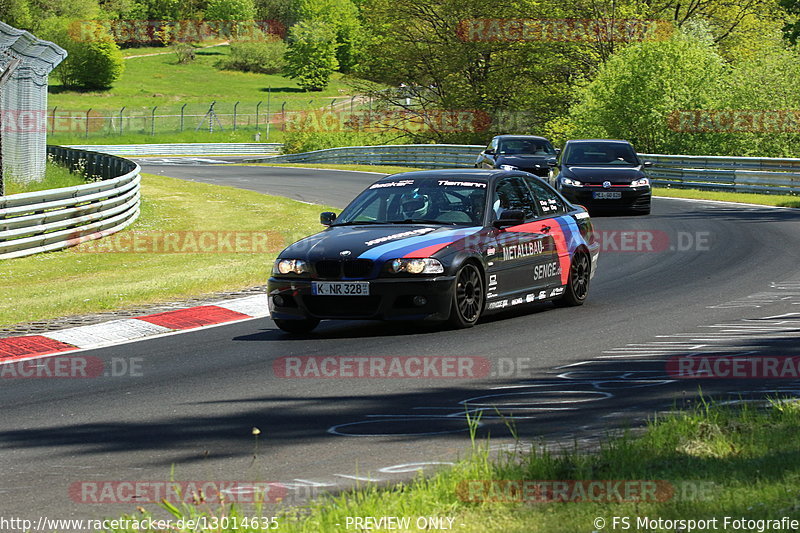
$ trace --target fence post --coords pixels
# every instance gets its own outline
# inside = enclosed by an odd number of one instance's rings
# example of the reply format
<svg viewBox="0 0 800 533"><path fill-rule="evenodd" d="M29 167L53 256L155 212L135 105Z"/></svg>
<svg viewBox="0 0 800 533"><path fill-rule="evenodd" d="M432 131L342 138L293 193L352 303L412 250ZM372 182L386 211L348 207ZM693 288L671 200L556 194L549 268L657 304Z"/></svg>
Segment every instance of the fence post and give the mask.
<svg viewBox="0 0 800 533"><path fill-rule="evenodd" d="M184 103L181 108L180 123L180 132L183 132L184 128L184 111L187 104L185 103Z"/></svg>
<svg viewBox="0 0 800 533"><path fill-rule="evenodd" d="M270 140L269 139L270 125L271 120L270 113L271 91L271 86L268 86L267 110L266 121L266 141Z"/></svg>
<svg viewBox="0 0 800 533"><path fill-rule="evenodd" d="M85 137L88 138L89 130L89 115L92 109L93 108L89 108L86 113L85 133Z"/></svg>
<svg viewBox="0 0 800 533"><path fill-rule="evenodd" d="M281 130L284 131L285 129L285 110L286 102L284 101L281 107Z"/></svg>
<svg viewBox="0 0 800 533"><path fill-rule="evenodd" d="M238 101L234 104L233 113L233 131L235 132L237 128L237 109L240 102Z"/></svg>
<svg viewBox="0 0 800 533"><path fill-rule="evenodd" d="M59 106L54 106L53 110L53 114L51 124L51 135L54 134L55 130L55 126L56 114L58 107Z"/></svg>
<svg viewBox="0 0 800 533"><path fill-rule="evenodd" d="M126 107L127 106L124 106L120 109L119 114L119 130L120 136L123 132L123 112Z"/></svg>
<svg viewBox="0 0 800 533"><path fill-rule="evenodd" d="M151 112L151 136L154 136L155 132L155 112L158 106L154 106Z"/></svg>
<svg viewBox="0 0 800 533"><path fill-rule="evenodd" d="M256 106L255 128L258 132L259 128L259 109L262 102L260 101L259 101Z"/></svg>

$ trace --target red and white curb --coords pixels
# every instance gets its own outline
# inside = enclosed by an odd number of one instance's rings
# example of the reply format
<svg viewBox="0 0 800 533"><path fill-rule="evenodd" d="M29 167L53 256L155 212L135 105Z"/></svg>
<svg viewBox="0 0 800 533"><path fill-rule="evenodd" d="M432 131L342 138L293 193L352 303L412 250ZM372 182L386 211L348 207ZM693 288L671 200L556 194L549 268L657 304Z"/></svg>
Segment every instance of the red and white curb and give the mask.
<svg viewBox="0 0 800 533"><path fill-rule="evenodd" d="M151 337L185 332L190 330L269 316L266 293L218 302L212 304L175 310L131 318L113 320L103 323L65 329L33 335L27 335L0 339L0 364L49 356L65 352L97 348L131 342Z"/></svg>

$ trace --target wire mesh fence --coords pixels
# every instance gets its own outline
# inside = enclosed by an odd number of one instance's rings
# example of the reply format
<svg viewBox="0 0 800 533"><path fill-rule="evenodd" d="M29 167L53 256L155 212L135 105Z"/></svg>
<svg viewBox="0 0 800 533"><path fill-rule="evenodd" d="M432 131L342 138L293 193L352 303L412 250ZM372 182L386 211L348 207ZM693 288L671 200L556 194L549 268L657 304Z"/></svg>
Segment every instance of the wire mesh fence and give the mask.
<svg viewBox="0 0 800 533"><path fill-rule="evenodd" d="M47 105L47 87L48 75L56 65L66 57L66 52L55 44L38 39L31 34L0 22L0 109L0 140L2 144L0 148L0 195L3 195L3 179L13 177L21 182L39 181L44 178L47 154L46 149L46 132L41 126L43 111Z"/></svg>
<svg viewBox="0 0 800 533"><path fill-rule="evenodd" d="M302 102L302 106L295 102L282 101L184 103L180 102L135 108L123 107L111 109L90 108L86 109L66 109L54 106L48 108L42 118L43 126L49 135L59 137L63 136L88 138L121 136L131 134L143 134L152 136L157 139L158 135L191 132L219 133L243 131L259 132L265 142L272 131L295 128L298 116L307 117L311 114L343 116L359 112L365 104L354 98Z"/></svg>

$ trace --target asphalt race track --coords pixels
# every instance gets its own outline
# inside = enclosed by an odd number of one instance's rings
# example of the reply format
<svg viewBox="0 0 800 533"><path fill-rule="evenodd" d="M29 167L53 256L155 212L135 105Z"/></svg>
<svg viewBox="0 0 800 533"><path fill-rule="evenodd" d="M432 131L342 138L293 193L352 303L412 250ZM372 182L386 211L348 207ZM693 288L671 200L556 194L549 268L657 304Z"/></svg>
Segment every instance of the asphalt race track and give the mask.
<svg viewBox="0 0 800 533"><path fill-rule="evenodd" d="M253 320L86 352L111 364L137 363L142 375L84 380L3 380L0 388L3 510L9 515L93 518L134 511L137 504L86 504L68 490L75 482L108 480L169 480L173 464L177 480L277 481L289 486L289 501L298 501L318 491L350 486L358 480L391 481L409 478L419 466L431 471L463 454L470 444L464 410L481 417L480 436L489 435L496 447L514 442L504 419L513 418L523 444L546 438L572 445L572 437L590 440L696 397L697 390L729 401L747 401L774 390L800 396L800 379L675 380L665 371L665 360L688 353L800 356L800 211L658 198L649 217L594 217L595 227L603 232L604 247L586 306L559 310L549 304L516 309L460 331L366 322L325 322L308 338L291 337L279 331L269 319ZM281 168L143 162L143 171L243 188L341 207L378 175L362 173ZM286 356L411 356L479 356L491 360L493 375L476 379L291 379L276 377L272 362ZM251 434L253 426L262 430L258 440ZM633 241L619 234L634 231Z"/></svg>

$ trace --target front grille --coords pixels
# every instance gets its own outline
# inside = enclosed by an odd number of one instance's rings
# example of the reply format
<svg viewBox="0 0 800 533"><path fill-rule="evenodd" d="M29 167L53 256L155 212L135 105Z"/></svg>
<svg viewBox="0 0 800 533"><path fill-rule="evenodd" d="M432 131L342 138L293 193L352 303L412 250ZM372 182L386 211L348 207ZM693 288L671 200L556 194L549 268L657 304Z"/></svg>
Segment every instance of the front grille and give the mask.
<svg viewBox="0 0 800 533"><path fill-rule="evenodd" d="M369 276L372 272L373 262L372 260L364 259L358 259L356 260L343 262L343 268L344 276L348 278L361 278Z"/></svg>
<svg viewBox="0 0 800 533"><path fill-rule="evenodd" d="M315 269L318 277L329 279L337 279L341 277L341 266L339 261L324 260L326 261L318 261L315 265Z"/></svg>
<svg viewBox="0 0 800 533"><path fill-rule="evenodd" d="M304 304L313 315L321 317L369 317L374 315L377 311L380 301L380 296L305 296L303 299Z"/></svg>
<svg viewBox="0 0 800 533"><path fill-rule="evenodd" d="M366 278L371 274L373 266L373 261L366 259L358 259L345 261L325 260L316 262L315 269L318 277L323 279L360 278Z"/></svg>
<svg viewBox="0 0 800 533"><path fill-rule="evenodd" d="M545 177L549 176L549 167L538 167L540 168L533 167L528 168L520 168L520 170L531 173L540 177Z"/></svg>

